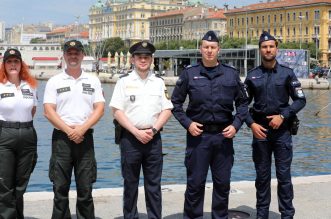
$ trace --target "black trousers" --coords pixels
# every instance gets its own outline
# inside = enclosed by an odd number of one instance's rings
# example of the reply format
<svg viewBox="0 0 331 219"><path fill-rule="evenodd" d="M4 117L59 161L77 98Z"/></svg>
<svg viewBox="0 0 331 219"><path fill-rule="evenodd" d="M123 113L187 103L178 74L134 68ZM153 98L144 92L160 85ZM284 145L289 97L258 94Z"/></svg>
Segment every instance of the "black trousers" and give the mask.
<svg viewBox="0 0 331 219"><path fill-rule="evenodd" d="M33 171L37 161L37 137L35 129L33 127L19 128L8 128L0 127L0 219L24 219L23 208L23 196L26 190L31 174Z"/></svg>
<svg viewBox="0 0 331 219"><path fill-rule="evenodd" d="M212 203L212 219L228 219L228 208L230 185L231 171L234 160L233 140L226 138L220 133L211 133L205 132L198 136L193 136L187 133L187 145L185 157L185 164L187 171L187 185L185 194L184 213L184 219L203 219L203 212L205 189L205 185L209 167L211 168L213 184Z"/></svg>
<svg viewBox="0 0 331 219"><path fill-rule="evenodd" d="M291 179L291 166L293 154L292 138L289 131L286 129L272 130L270 129L267 134L267 139L261 140L254 138L252 143L253 151L253 156L256 172L256 182L255 180L257 202L256 203L257 213L258 217L265 219L269 218L269 208L271 200L271 190L270 186L271 182L271 174L272 154L274 155L276 171L276 175L278 183L277 190L279 209L282 219L292 219L295 213L292 201L294 197L293 191L293 187Z"/></svg>
<svg viewBox="0 0 331 219"><path fill-rule="evenodd" d="M144 183L146 206L149 219L161 219L162 206L161 187L161 179L163 163L162 150L162 143L160 133L156 134L152 140L148 144L143 144L136 139L132 134L127 131L124 131L123 136L120 142L122 174L124 181L124 202L123 207L124 219L136 219L140 217L138 215L137 202L140 171L142 166L144 177Z"/></svg>
<svg viewBox="0 0 331 219"><path fill-rule="evenodd" d="M70 189L72 170L74 170L77 191L76 214L78 219L95 219L94 210L94 205L92 195L92 185L96 180L96 164L93 139L93 131L89 130L84 136L84 142L77 144L68 139L67 135L61 131L54 129L52 137L52 153L50 161L49 174L50 179L53 183L54 199L52 219L67 219L71 218L68 195Z"/></svg>

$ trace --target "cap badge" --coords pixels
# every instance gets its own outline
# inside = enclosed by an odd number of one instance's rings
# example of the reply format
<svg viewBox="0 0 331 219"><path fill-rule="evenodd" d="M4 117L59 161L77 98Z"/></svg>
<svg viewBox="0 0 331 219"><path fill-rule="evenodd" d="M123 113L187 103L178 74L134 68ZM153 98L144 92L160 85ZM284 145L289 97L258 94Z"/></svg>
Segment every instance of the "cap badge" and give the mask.
<svg viewBox="0 0 331 219"><path fill-rule="evenodd" d="M212 37L210 35L208 38L208 41L210 41Z"/></svg>
<svg viewBox="0 0 331 219"><path fill-rule="evenodd" d="M264 39L266 42L268 40L268 36L265 36Z"/></svg>
<svg viewBox="0 0 331 219"><path fill-rule="evenodd" d="M75 46L77 44L74 42L70 42L70 46Z"/></svg>
<svg viewBox="0 0 331 219"><path fill-rule="evenodd" d="M12 55L16 54L15 53L15 51L13 50L11 50L8 52Z"/></svg>
<svg viewBox="0 0 331 219"><path fill-rule="evenodd" d="M142 45L143 47L147 47L147 42L143 42Z"/></svg>

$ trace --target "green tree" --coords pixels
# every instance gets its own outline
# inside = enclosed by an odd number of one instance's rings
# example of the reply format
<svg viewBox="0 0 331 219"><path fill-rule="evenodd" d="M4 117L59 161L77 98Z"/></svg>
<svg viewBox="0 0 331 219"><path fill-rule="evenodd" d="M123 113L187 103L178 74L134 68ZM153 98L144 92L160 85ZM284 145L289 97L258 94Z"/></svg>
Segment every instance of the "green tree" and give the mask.
<svg viewBox="0 0 331 219"><path fill-rule="evenodd" d="M102 49L101 47L105 48L103 50L103 57L107 57L108 56L108 52L111 52L112 56L114 56L115 52L121 53L119 52L127 53L128 49L125 45L123 40L119 37L112 37L114 38L109 38L105 40L104 44L103 46L102 44L99 49Z"/></svg>
<svg viewBox="0 0 331 219"><path fill-rule="evenodd" d="M31 44L45 43L46 41L46 39L39 37L35 37L37 38L32 38L30 41Z"/></svg>

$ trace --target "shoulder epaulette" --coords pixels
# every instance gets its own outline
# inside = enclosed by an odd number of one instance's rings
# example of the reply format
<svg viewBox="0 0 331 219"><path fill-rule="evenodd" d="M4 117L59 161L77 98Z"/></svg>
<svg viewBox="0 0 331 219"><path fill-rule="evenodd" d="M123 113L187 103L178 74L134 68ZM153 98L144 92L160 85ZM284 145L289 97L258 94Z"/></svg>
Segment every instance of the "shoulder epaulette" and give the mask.
<svg viewBox="0 0 331 219"><path fill-rule="evenodd" d="M279 62L280 67L281 66L289 69L293 69L288 66L284 64L280 64Z"/></svg>
<svg viewBox="0 0 331 219"><path fill-rule="evenodd" d="M164 80L164 78L162 78L160 74L154 74L155 76L156 77L161 79Z"/></svg>
<svg viewBox="0 0 331 219"><path fill-rule="evenodd" d="M231 68L237 71L237 69L235 67L228 64L222 64L223 66Z"/></svg>
<svg viewBox="0 0 331 219"><path fill-rule="evenodd" d="M195 63L197 64L189 65L184 69L189 69L190 68L199 66L201 64Z"/></svg>
<svg viewBox="0 0 331 219"><path fill-rule="evenodd" d="M121 78L125 77L129 75L127 72L126 74L124 74L118 77Z"/></svg>
<svg viewBox="0 0 331 219"><path fill-rule="evenodd" d="M259 68L259 66L256 67L248 71L247 74Z"/></svg>

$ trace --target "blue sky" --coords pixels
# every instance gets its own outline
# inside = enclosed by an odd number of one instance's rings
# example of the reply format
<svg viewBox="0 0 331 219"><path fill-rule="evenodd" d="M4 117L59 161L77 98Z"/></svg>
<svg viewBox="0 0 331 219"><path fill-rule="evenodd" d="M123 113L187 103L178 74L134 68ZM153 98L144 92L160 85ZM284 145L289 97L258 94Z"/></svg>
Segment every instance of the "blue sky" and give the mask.
<svg viewBox="0 0 331 219"><path fill-rule="evenodd" d="M31 23L40 23L50 21L56 24L68 24L76 22L76 16L80 16L79 21L81 23L88 23L88 11L91 5L97 2L97 0L0 0L0 21L4 21L6 23L6 27L9 27L15 24L24 23L30 24ZM212 5L216 5L222 8L225 3L230 4L230 7L237 6L241 6L259 2L259 0L246 0L236 1L240 3L234 4L235 0L204 0L205 3Z"/></svg>

